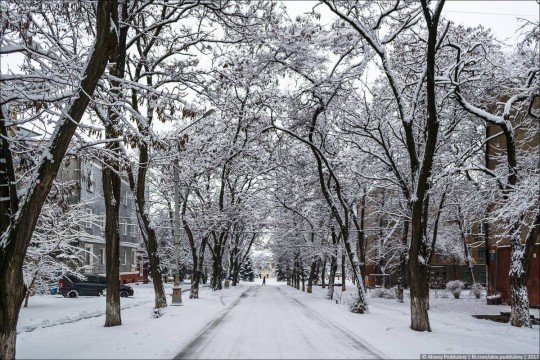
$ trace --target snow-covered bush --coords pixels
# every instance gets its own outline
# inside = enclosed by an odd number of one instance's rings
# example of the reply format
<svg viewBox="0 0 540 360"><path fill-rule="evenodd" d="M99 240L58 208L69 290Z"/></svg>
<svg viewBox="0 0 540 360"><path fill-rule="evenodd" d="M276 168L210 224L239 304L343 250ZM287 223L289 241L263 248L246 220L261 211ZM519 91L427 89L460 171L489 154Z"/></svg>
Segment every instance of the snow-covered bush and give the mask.
<svg viewBox="0 0 540 360"><path fill-rule="evenodd" d="M388 288L390 289L382 288L376 288L378 289L374 289L371 293L371 298L375 298L396 299L397 297L396 289L394 288Z"/></svg>
<svg viewBox="0 0 540 360"><path fill-rule="evenodd" d="M442 299L446 299L450 297L450 293L448 291L444 290L438 293L438 297Z"/></svg>
<svg viewBox="0 0 540 360"><path fill-rule="evenodd" d="M349 305L349 310L354 313L358 313L362 314L366 312L368 310L367 309L366 305L362 302L358 296L354 296L350 301L348 305Z"/></svg>
<svg viewBox="0 0 540 360"><path fill-rule="evenodd" d="M459 299L461 293L464 288L464 285L463 281L459 280L452 280L454 281L449 281L446 286L446 289L453 294L456 299Z"/></svg>
<svg viewBox="0 0 540 360"><path fill-rule="evenodd" d="M472 295L473 293L478 300L481 296L482 292L484 289L484 288L481 284L477 283L474 283L471 288L471 293Z"/></svg>

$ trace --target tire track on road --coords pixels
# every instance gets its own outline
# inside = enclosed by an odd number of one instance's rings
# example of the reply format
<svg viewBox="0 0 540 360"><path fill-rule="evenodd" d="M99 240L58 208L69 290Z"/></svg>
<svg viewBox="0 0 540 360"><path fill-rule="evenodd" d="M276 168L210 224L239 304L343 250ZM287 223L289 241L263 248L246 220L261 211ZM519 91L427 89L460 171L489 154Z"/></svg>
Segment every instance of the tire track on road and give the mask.
<svg viewBox="0 0 540 360"><path fill-rule="evenodd" d="M255 291L256 287L250 287L245 291L225 309L225 311L212 321L208 324L185 346L183 350L174 357L174 359L187 359L192 358L193 351L200 343L204 343L208 338L212 331L220 324L230 311L236 307L239 303L249 295Z"/></svg>
<svg viewBox="0 0 540 360"><path fill-rule="evenodd" d="M359 338L348 330L313 309L309 306L301 302L297 299L292 297L287 294L283 293L279 287L278 289L281 293L301 310L305 314L310 317L320 322L323 326L330 327L337 331L341 333L356 346L356 347L369 354L370 358L377 359L384 359L388 357L381 352L375 349L363 340Z"/></svg>

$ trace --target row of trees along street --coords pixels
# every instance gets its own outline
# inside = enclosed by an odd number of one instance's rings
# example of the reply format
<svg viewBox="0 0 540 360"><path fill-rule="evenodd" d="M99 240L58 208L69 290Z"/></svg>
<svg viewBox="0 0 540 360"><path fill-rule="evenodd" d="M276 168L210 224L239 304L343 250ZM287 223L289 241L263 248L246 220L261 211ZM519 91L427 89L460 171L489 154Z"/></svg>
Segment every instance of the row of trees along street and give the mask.
<svg viewBox="0 0 540 360"><path fill-rule="evenodd" d="M410 328L416 331L432 331L428 315L430 265L434 254L458 256L473 266L464 235L466 224L488 222L501 241L510 240L511 325L530 326L527 282L533 248L538 241L540 222L538 154L539 110L538 24L523 22L521 42L513 47L502 46L486 28L457 26L443 17L444 2L377 2L324 0L301 16L290 19L283 4L277 2L124 0L72 1L17 1L1 2L0 53L3 62L14 64L6 72L2 66L0 97L0 358L14 358L19 311L28 293L60 267L76 273L82 270L76 258L86 255L71 244L80 234L81 209L65 201L66 186L57 178L65 159L72 155L100 162L106 210L104 226L107 278L105 326L121 326L119 290L119 213L121 180L126 179L134 199L138 224L149 263L157 310L168 306L161 277L164 268L174 268L174 165L179 172L180 221L183 251L181 262L193 272L190 295L195 300L207 266L211 289L218 291L250 278L250 255L256 247L270 252L282 278L312 293L314 282L329 271L331 282L338 271L356 284L350 310L360 314L369 311L364 285L366 259L375 259L386 273L398 272L397 299L404 302L404 288L410 289ZM22 127L39 129L43 138L33 142L13 130ZM490 145L497 166L487 167L485 157ZM329 283L329 298L335 284Z"/></svg>

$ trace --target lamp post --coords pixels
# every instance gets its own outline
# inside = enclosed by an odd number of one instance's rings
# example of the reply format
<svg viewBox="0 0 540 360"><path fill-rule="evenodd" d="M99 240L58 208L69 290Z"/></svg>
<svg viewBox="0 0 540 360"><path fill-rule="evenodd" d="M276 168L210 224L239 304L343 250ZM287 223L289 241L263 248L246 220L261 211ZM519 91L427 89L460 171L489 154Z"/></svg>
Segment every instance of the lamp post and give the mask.
<svg viewBox="0 0 540 360"><path fill-rule="evenodd" d="M175 262L175 270L174 281L171 306L182 306L182 293L179 274L180 273L179 264L180 240L180 215L179 192L179 163L177 158L174 161L174 200L175 204L174 225L174 240ZM178 132L181 133L199 121L213 114L216 110L210 109L203 114L201 118Z"/></svg>
<svg viewBox="0 0 540 360"><path fill-rule="evenodd" d="M179 198L179 169L178 171L179 164L177 159L175 159L174 164L174 197L175 203L174 226L174 238L175 260L175 269L173 290L172 297L172 301L171 305L180 306L182 305L181 288L179 274L179 254L180 236L179 215L180 211Z"/></svg>

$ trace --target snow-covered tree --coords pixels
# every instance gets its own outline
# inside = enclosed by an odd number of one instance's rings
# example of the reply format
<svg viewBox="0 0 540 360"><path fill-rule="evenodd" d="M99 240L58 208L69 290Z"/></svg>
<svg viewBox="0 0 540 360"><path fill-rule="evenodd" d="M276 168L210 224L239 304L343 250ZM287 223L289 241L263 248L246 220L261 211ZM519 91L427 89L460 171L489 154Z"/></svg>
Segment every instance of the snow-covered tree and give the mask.
<svg viewBox="0 0 540 360"><path fill-rule="evenodd" d="M255 277L255 274L252 265L251 259L249 256L244 262L240 270L240 278L242 281L246 281L253 282Z"/></svg>

